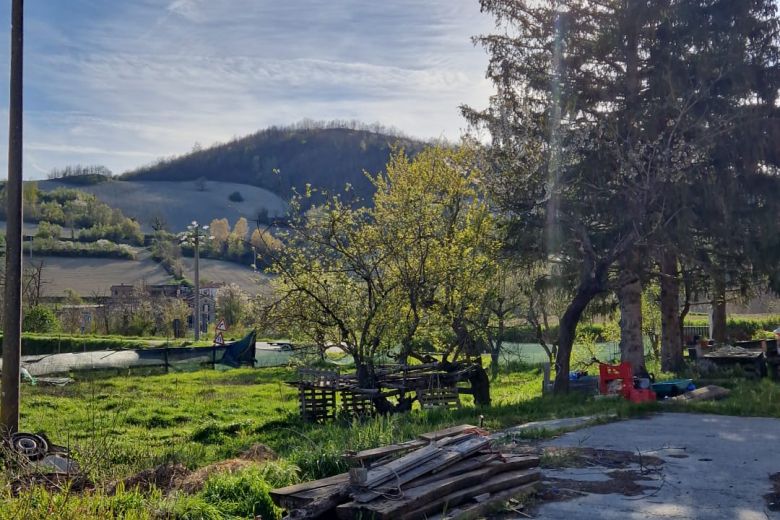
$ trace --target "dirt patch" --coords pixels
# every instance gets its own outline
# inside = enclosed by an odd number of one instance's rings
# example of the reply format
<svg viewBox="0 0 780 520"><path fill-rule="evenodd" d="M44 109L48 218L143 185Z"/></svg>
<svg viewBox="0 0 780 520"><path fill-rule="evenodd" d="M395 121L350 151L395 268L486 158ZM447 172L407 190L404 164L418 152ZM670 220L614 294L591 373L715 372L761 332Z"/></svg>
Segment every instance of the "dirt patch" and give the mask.
<svg viewBox="0 0 780 520"><path fill-rule="evenodd" d="M656 485L646 485L647 482L657 482L660 468L665 462L660 458L635 452L577 447L572 448L546 447L540 453L542 467L548 469L583 468L602 469L606 478L602 480L579 480L574 478L546 476L537 496L541 502L569 500L589 494L618 494L630 497L639 496L658 489Z"/></svg>
<svg viewBox="0 0 780 520"><path fill-rule="evenodd" d="M176 488L190 494L196 493L202 489L206 481L211 475L224 473L231 474L253 465L260 463L277 459L277 455L271 449L264 445L260 444L255 444L236 458L219 462L200 468L186 476L183 480L179 482Z"/></svg>
<svg viewBox="0 0 780 520"><path fill-rule="evenodd" d="M767 510L774 512L780 512L780 473L775 473L769 476L773 491L763 496L767 504Z"/></svg>
<svg viewBox="0 0 780 520"><path fill-rule="evenodd" d="M264 462L278 459L277 454L267 446L258 443L254 445L240 455L239 458L256 462Z"/></svg>
<svg viewBox="0 0 780 520"><path fill-rule="evenodd" d="M276 459L277 455L269 448L262 444L255 444L236 458L218 462L192 471L180 464L165 464L149 469L144 470L121 481L125 489L137 489L143 493L147 493L156 488L166 493L175 490L181 490L190 494L200 491L203 487L205 482L211 475L221 473L232 473L253 465ZM110 494L115 494L119 483L114 483L106 490Z"/></svg>
<svg viewBox="0 0 780 520"><path fill-rule="evenodd" d="M642 495L650 491L657 490L656 486L642 485L642 481L657 481L645 472L633 470L614 470L606 473L609 479L598 481L548 477L537 494L541 500L550 501L570 500L588 494L619 494L630 497Z"/></svg>
<svg viewBox="0 0 780 520"><path fill-rule="evenodd" d="M190 474L190 470L181 464L165 464L149 469L144 470L136 474L121 481L125 490L137 489L142 493L147 493L156 488L166 493L172 489L176 489L185 478ZM119 486L116 482L108 488L107 493L111 495L115 494Z"/></svg>
<svg viewBox="0 0 780 520"><path fill-rule="evenodd" d="M202 489L206 481L210 477L215 474L231 474L248 467L256 465L256 462L240 459L229 459L229 460L218 462L198 469L188 475L176 488L190 494L196 493Z"/></svg>
<svg viewBox="0 0 780 520"><path fill-rule="evenodd" d="M595 466L614 469L621 469L636 465L641 467L660 467L665 462L661 458L636 452L587 448L570 448L548 447L541 450L541 468L552 468L575 467L581 468Z"/></svg>

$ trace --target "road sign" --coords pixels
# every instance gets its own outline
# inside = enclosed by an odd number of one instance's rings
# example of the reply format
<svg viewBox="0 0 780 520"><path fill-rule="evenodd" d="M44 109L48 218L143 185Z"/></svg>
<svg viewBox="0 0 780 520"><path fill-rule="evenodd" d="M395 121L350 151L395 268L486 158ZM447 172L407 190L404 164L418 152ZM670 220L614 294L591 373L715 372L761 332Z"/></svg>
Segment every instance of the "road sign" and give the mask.
<svg viewBox="0 0 780 520"><path fill-rule="evenodd" d="M216 335L214 339L214 344L217 345L224 345L224 339L223 334L220 330Z"/></svg>
<svg viewBox="0 0 780 520"><path fill-rule="evenodd" d="M227 329L224 319L220 319L216 326L216 330L219 331L226 331Z"/></svg>

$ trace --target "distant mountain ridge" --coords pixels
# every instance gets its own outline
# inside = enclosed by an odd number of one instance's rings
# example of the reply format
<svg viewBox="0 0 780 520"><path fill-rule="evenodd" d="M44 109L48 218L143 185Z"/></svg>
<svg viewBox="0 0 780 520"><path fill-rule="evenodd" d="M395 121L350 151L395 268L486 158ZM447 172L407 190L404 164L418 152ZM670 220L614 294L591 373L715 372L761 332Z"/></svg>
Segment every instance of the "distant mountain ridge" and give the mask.
<svg viewBox="0 0 780 520"><path fill-rule="evenodd" d="M396 134L380 127L355 124L321 124L307 122L289 127L272 127L253 134L205 149L195 149L190 153L170 159L165 159L123 174L121 178L127 181L193 181L204 180L248 184L266 189L288 200L293 188L303 192L307 184L332 192L342 190L348 182L358 197L369 198L373 188L363 172L374 174L383 171L393 148L402 147L412 156L426 146L425 142Z"/></svg>

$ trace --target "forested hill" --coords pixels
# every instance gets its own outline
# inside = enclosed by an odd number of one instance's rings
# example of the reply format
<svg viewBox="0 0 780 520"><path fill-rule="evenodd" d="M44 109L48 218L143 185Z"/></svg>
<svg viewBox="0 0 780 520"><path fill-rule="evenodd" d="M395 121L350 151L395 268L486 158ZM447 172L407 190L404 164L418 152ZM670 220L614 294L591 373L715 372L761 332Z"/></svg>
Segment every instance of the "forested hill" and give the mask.
<svg viewBox="0 0 780 520"><path fill-rule="evenodd" d="M400 146L413 155L423 147L425 143L370 127L353 125L331 126L309 124L283 128L273 127L251 135L205 149L194 149L191 153L171 159L166 159L123 175L123 180L194 181L201 179L248 184L266 188L287 200L293 187L301 192L307 184L332 191L343 189L346 183L350 183L359 197L365 198L371 195L371 187L363 171L374 174L383 170L394 146Z"/></svg>

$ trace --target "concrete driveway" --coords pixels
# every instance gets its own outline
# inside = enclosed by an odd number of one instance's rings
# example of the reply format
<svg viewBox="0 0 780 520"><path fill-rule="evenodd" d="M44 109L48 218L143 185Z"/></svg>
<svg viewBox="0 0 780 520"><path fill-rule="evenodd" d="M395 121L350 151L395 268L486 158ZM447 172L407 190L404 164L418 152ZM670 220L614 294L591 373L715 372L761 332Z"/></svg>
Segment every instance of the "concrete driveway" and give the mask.
<svg viewBox="0 0 780 520"><path fill-rule="evenodd" d="M545 497L533 516L545 519L697 519L752 520L780 519L780 512L773 512L768 504L778 497L766 499L765 495L780 490L774 488L769 476L776 475L776 485L780 484L780 419L738 417L714 415L663 413L643 419L634 419L585 428L542 443L548 453L580 452L590 454L579 467L567 467L566 456L560 457L560 468L545 470L546 488ZM633 454L618 469L613 458L605 455L614 451Z"/></svg>

